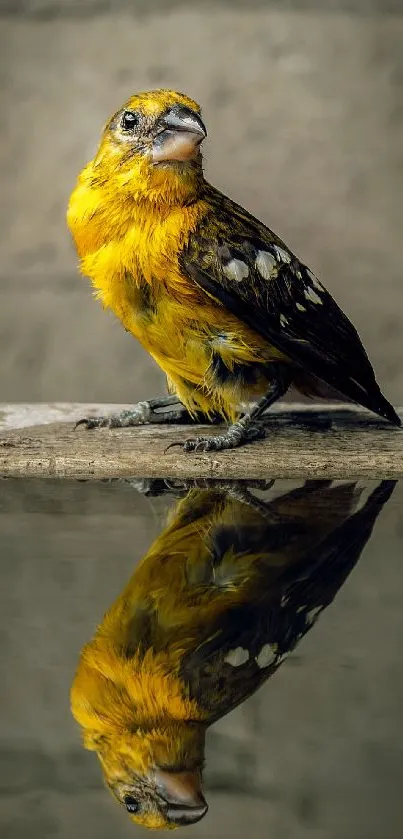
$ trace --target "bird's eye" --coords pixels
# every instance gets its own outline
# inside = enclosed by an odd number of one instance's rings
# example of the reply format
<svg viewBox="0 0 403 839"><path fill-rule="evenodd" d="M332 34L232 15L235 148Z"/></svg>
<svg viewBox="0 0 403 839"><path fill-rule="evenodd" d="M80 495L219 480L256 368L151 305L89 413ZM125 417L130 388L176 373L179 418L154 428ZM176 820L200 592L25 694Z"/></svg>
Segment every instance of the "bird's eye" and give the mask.
<svg viewBox="0 0 403 839"><path fill-rule="evenodd" d="M124 798L124 802L126 809L129 813L136 813L140 810L140 805L138 801L134 797L129 795Z"/></svg>
<svg viewBox="0 0 403 839"><path fill-rule="evenodd" d="M122 116L121 123L122 128L127 131L132 131L137 126L138 122L138 118L136 114L132 111L125 111Z"/></svg>

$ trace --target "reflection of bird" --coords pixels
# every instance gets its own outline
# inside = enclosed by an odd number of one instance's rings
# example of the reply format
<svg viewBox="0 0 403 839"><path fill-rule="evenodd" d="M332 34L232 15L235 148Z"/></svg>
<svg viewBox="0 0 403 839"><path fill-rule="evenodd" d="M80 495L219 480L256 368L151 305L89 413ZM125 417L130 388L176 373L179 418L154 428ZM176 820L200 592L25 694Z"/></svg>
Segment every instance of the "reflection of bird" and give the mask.
<svg viewBox="0 0 403 839"><path fill-rule="evenodd" d="M293 384L303 393L315 396L345 397L362 405L398 426L400 421L395 411L382 395L357 332L322 285L274 233L204 180L200 147L206 133L198 105L186 96L166 89L133 96L108 122L96 157L86 166L70 199L68 222L79 253L83 273L89 276L103 304L111 308L129 332L138 338L167 375L171 397L141 404L119 416L84 420L89 428L101 425L131 425L146 421L174 420L184 416L183 405L192 416L222 417L234 423L222 437L186 441L184 450L231 448L265 433L255 420ZM254 409L239 419L240 403L258 400ZM182 407L170 410L164 417L154 409L182 402Z"/></svg>
<svg viewBox="0 0 403 839"><path fill-rule="evenodd" d="M109 788L137 822L156 829L197 822L207 810L201 787L206 727L248 697L277 667L317 618L320 611L329 604L355 564L370 535L378 513L393 491L394 482L382 482L356 513L359 491L354 484L330 486L330 482L310 482L269 502L228 488L193 489L175 506L169 522L136 569L126 587L105 616L93 639L83 649L71 693L72 711L83 730L85 747L97 751Z"/></svg>

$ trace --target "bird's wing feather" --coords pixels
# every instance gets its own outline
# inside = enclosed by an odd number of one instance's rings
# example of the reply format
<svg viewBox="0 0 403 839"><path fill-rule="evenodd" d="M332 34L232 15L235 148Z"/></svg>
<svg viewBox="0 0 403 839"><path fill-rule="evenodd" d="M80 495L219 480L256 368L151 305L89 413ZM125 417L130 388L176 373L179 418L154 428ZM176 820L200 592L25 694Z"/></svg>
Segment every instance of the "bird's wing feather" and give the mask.
<svg viewBox="0 0 403 839"><path fill-rule="evenodd" d="M271 231L241 208L217 192L213 190L211 211L201 220L181 255L180 262L183 272L208 294L307 372L326 383L343 395L398 424L399 420L393 409L382 395L376 382L373 370L356 330L327 291L309 269L299 261Z"/></svg>
<svg viewBox="0 0 403 839"><path fill-rule="evenodd" d="M257 689L259 685L275 672L287 654L291 652L315 623L320 613L331 603L353 569L370 537L377 518L394 491L397 481L381 481L373 491L363 506L334 529L319 543L302 555L298 563L286 568L275 584L266 586L262 575L259 600L236 605L219 616L216 627L210 626L208 636L197 649L184 656L180 676L188 684L190 695L196 697L210 716L210 723L229 711Z"/></svg>

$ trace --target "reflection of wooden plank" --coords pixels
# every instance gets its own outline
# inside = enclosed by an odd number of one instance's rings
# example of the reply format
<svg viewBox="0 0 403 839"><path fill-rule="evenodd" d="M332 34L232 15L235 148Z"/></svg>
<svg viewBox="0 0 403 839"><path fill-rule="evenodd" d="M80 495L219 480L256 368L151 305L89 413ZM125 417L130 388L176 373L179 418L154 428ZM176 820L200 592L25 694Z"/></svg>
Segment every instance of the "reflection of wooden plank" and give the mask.
<svg viewBox="0 0 403 839"><path fill-rule="evenodd" d="M140 426L135 428L88 430L82 427L74 431L74 422L83 416L112 412L128 406L61 404L52 403L48 405L0 405L0 474L8 476L74 477L81 478L122 476L239 478L403 478L403 432L354 406L327 406L313 407L303 404L277 403L268 414L266 439L233 451L186 454L178 447L165 451L169 443L182 441L191 436L220 434L221 426Z"/></svg>

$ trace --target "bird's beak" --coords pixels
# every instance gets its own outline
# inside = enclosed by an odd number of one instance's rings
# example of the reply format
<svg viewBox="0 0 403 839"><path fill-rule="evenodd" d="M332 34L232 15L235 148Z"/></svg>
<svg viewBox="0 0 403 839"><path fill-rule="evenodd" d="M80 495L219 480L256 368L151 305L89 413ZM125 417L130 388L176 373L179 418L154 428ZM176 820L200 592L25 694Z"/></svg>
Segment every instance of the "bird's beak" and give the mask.
<svg viewBox="0 0 403 839"><path fill-rule="evenodd" d="M174 106L159 120L157 133L154 139L152 147L152 157L153 163L190 160L197 157L200 145L207 134L206 129L199 115L191 109L183 106Z"/></svg>
<svg viewBox="0 0 403 839"><path fill-rule="evenodd" d="M163 798L167 805L166 817L170 823L177 825L183 825L192 824L200 820L206 814L208 807L202 793L200 771L173 772L157 769L155 773L156 788L159 795Z"/></svg>

